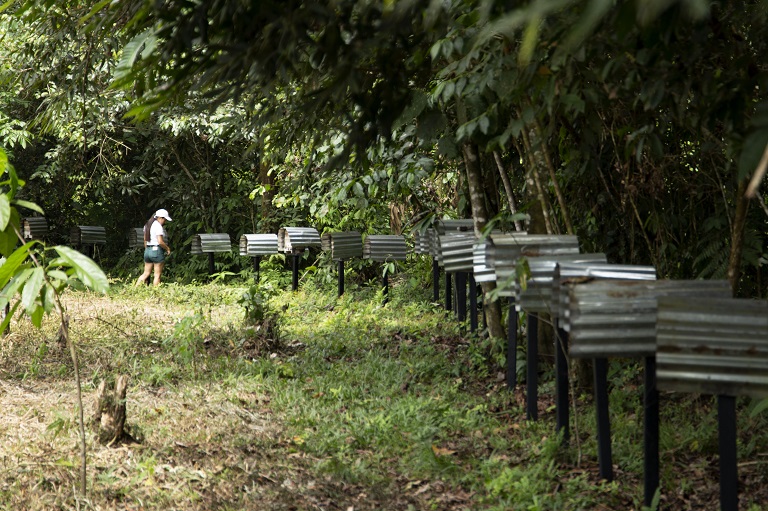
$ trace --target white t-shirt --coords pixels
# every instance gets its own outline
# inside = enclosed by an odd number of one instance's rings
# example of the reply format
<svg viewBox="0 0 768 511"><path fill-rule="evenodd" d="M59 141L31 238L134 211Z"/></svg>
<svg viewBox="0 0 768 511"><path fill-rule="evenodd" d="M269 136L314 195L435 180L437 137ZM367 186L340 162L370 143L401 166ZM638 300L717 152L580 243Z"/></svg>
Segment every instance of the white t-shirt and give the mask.
<svg viewBox="0 0 768 511"><path fill-rule="evenodd" d="M147 241L147 246L159 246L158 235L162 235L164 240L166 236L165 228L156 220L152 223L150 230L150 238L148 242Z"/></svg>

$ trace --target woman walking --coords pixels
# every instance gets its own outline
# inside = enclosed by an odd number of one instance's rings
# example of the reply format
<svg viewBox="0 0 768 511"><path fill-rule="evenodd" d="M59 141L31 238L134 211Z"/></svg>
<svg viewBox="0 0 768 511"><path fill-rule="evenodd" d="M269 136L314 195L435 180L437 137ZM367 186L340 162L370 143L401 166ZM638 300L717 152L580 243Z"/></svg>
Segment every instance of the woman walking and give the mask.
<svg viewBox="0 0 768 511"><path fill-rule="evenodd" d="M155 286L159 285L165 261L166 256L170 255L170 249L166 241L167 235L164 227L164 223L172 221L166 209L159 209L148 221L144 227L144 271L134 285L144 284L147 280L154 269L154 279L153 283Z"/></svg>

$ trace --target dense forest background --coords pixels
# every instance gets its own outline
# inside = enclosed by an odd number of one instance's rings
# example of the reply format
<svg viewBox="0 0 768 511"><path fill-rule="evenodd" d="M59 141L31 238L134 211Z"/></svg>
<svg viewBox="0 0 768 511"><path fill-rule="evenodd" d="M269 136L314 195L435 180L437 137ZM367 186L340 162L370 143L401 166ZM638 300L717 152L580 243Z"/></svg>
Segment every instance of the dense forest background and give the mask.
<svg viewBox="0 0 768 511"><path fill-rule="evenodd" d="M106 271L129 276L139 271L138 257L127 249L129 228L140 227L157 207L168 208L174 220L168 233L175 253L167 275L184 281L205 275L208 262L188 254L192 235L203 232L227 232L236 242L242 233L276 232L281 225L313 226L321 230L358 230L364 233L407 232L433 217L474 217L478 231L488 227L577 234L584 252L606 252L611 263L653 264L662 278L729 278L739 296L768 297L768 208L762 194L747 199L744 192L768 144L768 67L765 63L768 9L763 1L533 1L521 4L492 0L324 1L229 2L221 0L151 2L11 1L4 4L0 24L0 142L26 184L23 197L42 206L56 243L66 243L72 225L102 225L108 230L108 244L96 256ZM251 262L234 254L217 260L219 271L243 272Z"/></svg>

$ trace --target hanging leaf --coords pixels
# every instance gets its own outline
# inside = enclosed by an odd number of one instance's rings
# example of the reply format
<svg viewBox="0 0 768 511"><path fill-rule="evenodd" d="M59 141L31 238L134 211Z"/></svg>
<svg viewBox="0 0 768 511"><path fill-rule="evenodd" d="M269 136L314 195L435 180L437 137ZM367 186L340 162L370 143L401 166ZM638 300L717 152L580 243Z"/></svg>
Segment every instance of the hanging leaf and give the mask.
<svg viewBox="0 0 768 511"><path fill-rule="evenodd" d="M11 214L11 206L9 198L6 194L0 194L0 230L4 231L7 227L10 220Z"/></svg>
<svg viewBox="0 0 768 511"><path fill-rule="evenodd" d="M54 248L61 258L65 260L74 271L77 277L85 286L94 291L101 293L107 293L109 285L106 276L99 266L91 259L78 251L66 246L56 246Z"/></svg>
<svg viewBox="0 0 768 511"><path fill-rule="evenodd" d="M5 287L11 278L19 269L27 258L28 256L28 251L36 242L32 241L20 247L13 252L0 267L0 287Z"/></svg>
<svg viewBox="0 0 768 511"><path fill-rule="evenodd" d="M32 315L36 308L38 308L42 310L41 303L36 303L44 283L44 269L41 267L37 267L29 271L31 272L26 282L22 291L21 298L22 305L28 314Z"/></svg>

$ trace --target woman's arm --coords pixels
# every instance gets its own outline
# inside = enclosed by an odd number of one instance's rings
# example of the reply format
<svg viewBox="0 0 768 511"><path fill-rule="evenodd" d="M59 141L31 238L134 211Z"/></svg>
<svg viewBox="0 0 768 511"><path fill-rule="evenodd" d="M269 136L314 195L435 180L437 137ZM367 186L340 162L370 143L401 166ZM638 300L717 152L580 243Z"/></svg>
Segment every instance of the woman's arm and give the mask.
<svg viewBox="0 0 768 511"><path fill-rule="evenodd" d="M157 235L158 245L161 247L165 250L167 256L170 254L170 249L166 242L165 243L164 237L161 233Z"/></svg>

